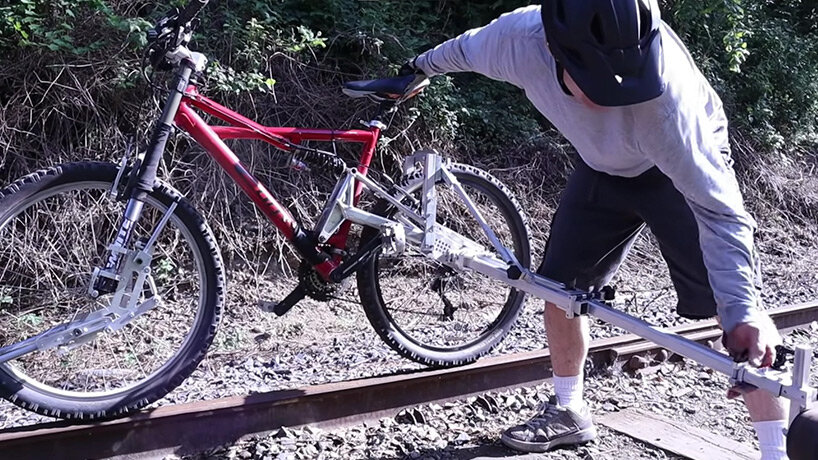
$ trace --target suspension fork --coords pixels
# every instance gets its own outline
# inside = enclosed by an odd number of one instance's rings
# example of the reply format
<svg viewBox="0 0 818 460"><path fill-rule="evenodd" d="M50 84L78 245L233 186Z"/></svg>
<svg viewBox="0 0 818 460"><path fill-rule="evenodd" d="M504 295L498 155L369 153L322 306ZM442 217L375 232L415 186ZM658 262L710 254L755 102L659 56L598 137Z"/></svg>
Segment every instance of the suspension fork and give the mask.
<svg viewBox="0 0 818 460"><path fill-rule="evenodd" d="M206 59L201 53L190 53L189 57L181 60L174 84L164 106L163 111L155 126L144 158L136 167L133 177L122 196L127 197L127 206L113 243L109 248L109 255L104 269L95 268L92 279L94 280L89 289L89 294L93 297L97 297L101 294L113 292L117 287L119 279L118 271L131 239L135 226L141 215L145 197L152 191L158 168L168 140L173 131L173 122L191 78L193 71L204 67ZM171 212L175 206L167 211Z"/></svg>

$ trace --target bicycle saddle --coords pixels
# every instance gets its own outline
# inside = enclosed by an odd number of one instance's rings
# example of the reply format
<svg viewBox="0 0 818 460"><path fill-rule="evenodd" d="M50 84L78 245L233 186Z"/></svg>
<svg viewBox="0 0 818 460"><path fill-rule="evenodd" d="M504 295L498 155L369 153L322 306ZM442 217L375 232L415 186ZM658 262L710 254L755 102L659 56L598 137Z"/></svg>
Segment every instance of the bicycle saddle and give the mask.
<svg viewBox="0 0 818 460"><path fill-rule="evenodd" d="M371 80L352 81L344 83L343 93L353 98L368 97L379 102L386 101L402 102L414 96L424 89L430 83L429 79L422 75L407 75L403 76Z"/></svg>

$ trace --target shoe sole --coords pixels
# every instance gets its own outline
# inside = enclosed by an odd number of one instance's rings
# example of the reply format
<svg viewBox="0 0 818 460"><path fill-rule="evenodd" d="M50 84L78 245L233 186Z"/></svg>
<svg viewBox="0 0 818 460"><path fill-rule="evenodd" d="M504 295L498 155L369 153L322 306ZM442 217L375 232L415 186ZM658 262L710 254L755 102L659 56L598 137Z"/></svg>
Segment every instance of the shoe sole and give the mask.
<svg viewBox="0 0 818 460"><path fill-rule="evenodd" d="M506 446L519 451L533 453L540 453L548 451L560 445L575 445L589 442L597 438L597 432L595 426L590 427L572 434L560 437L548 442L529 442L514 439L503 434L501 440Z"/></svg>

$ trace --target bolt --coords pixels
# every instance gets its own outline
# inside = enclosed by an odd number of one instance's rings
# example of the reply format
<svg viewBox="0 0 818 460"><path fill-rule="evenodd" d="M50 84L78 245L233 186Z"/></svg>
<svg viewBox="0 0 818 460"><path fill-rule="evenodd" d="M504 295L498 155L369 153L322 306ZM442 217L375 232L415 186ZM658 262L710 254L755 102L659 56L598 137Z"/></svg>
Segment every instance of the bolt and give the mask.
<svg viewBox="0 0 818 460"><path fill-rule="evenodd" d="M666 349L662 349L660 350L659 350L654 358L656 362L662 362L666 361L669 357L669 353Z"/></svg>
<svg viewBox="0 0 818 460"><path fill-rule="evenodd" d="M649 360L644 357L637 355L633 355L630 359L628 363L628 368L632 370L642 369L646 368L650 364Z"/></svg>

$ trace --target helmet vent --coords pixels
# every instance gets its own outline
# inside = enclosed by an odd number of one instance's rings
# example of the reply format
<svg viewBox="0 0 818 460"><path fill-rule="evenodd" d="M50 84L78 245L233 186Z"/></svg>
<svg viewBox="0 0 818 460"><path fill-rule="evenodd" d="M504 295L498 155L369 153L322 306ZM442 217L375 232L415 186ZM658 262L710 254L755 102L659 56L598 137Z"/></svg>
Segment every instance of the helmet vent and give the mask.
<svg viewBox="0 0 818 460"><path fill-rule="evenodd" d="M593 16L591 21L590 28L592 34L598 44L603 45L605 41L604 39L602 23L600 18L598 14Z"/></svg>
<svg viewBox="0 0 818 460"><path fill-rule="evenodd" d="M652 19L651 11L643 0L637 0L637 3L639 12L638 17L639 27L640 33L639 31L640 40L645 39L650 32L651 28L651 17Z"/></svg>

